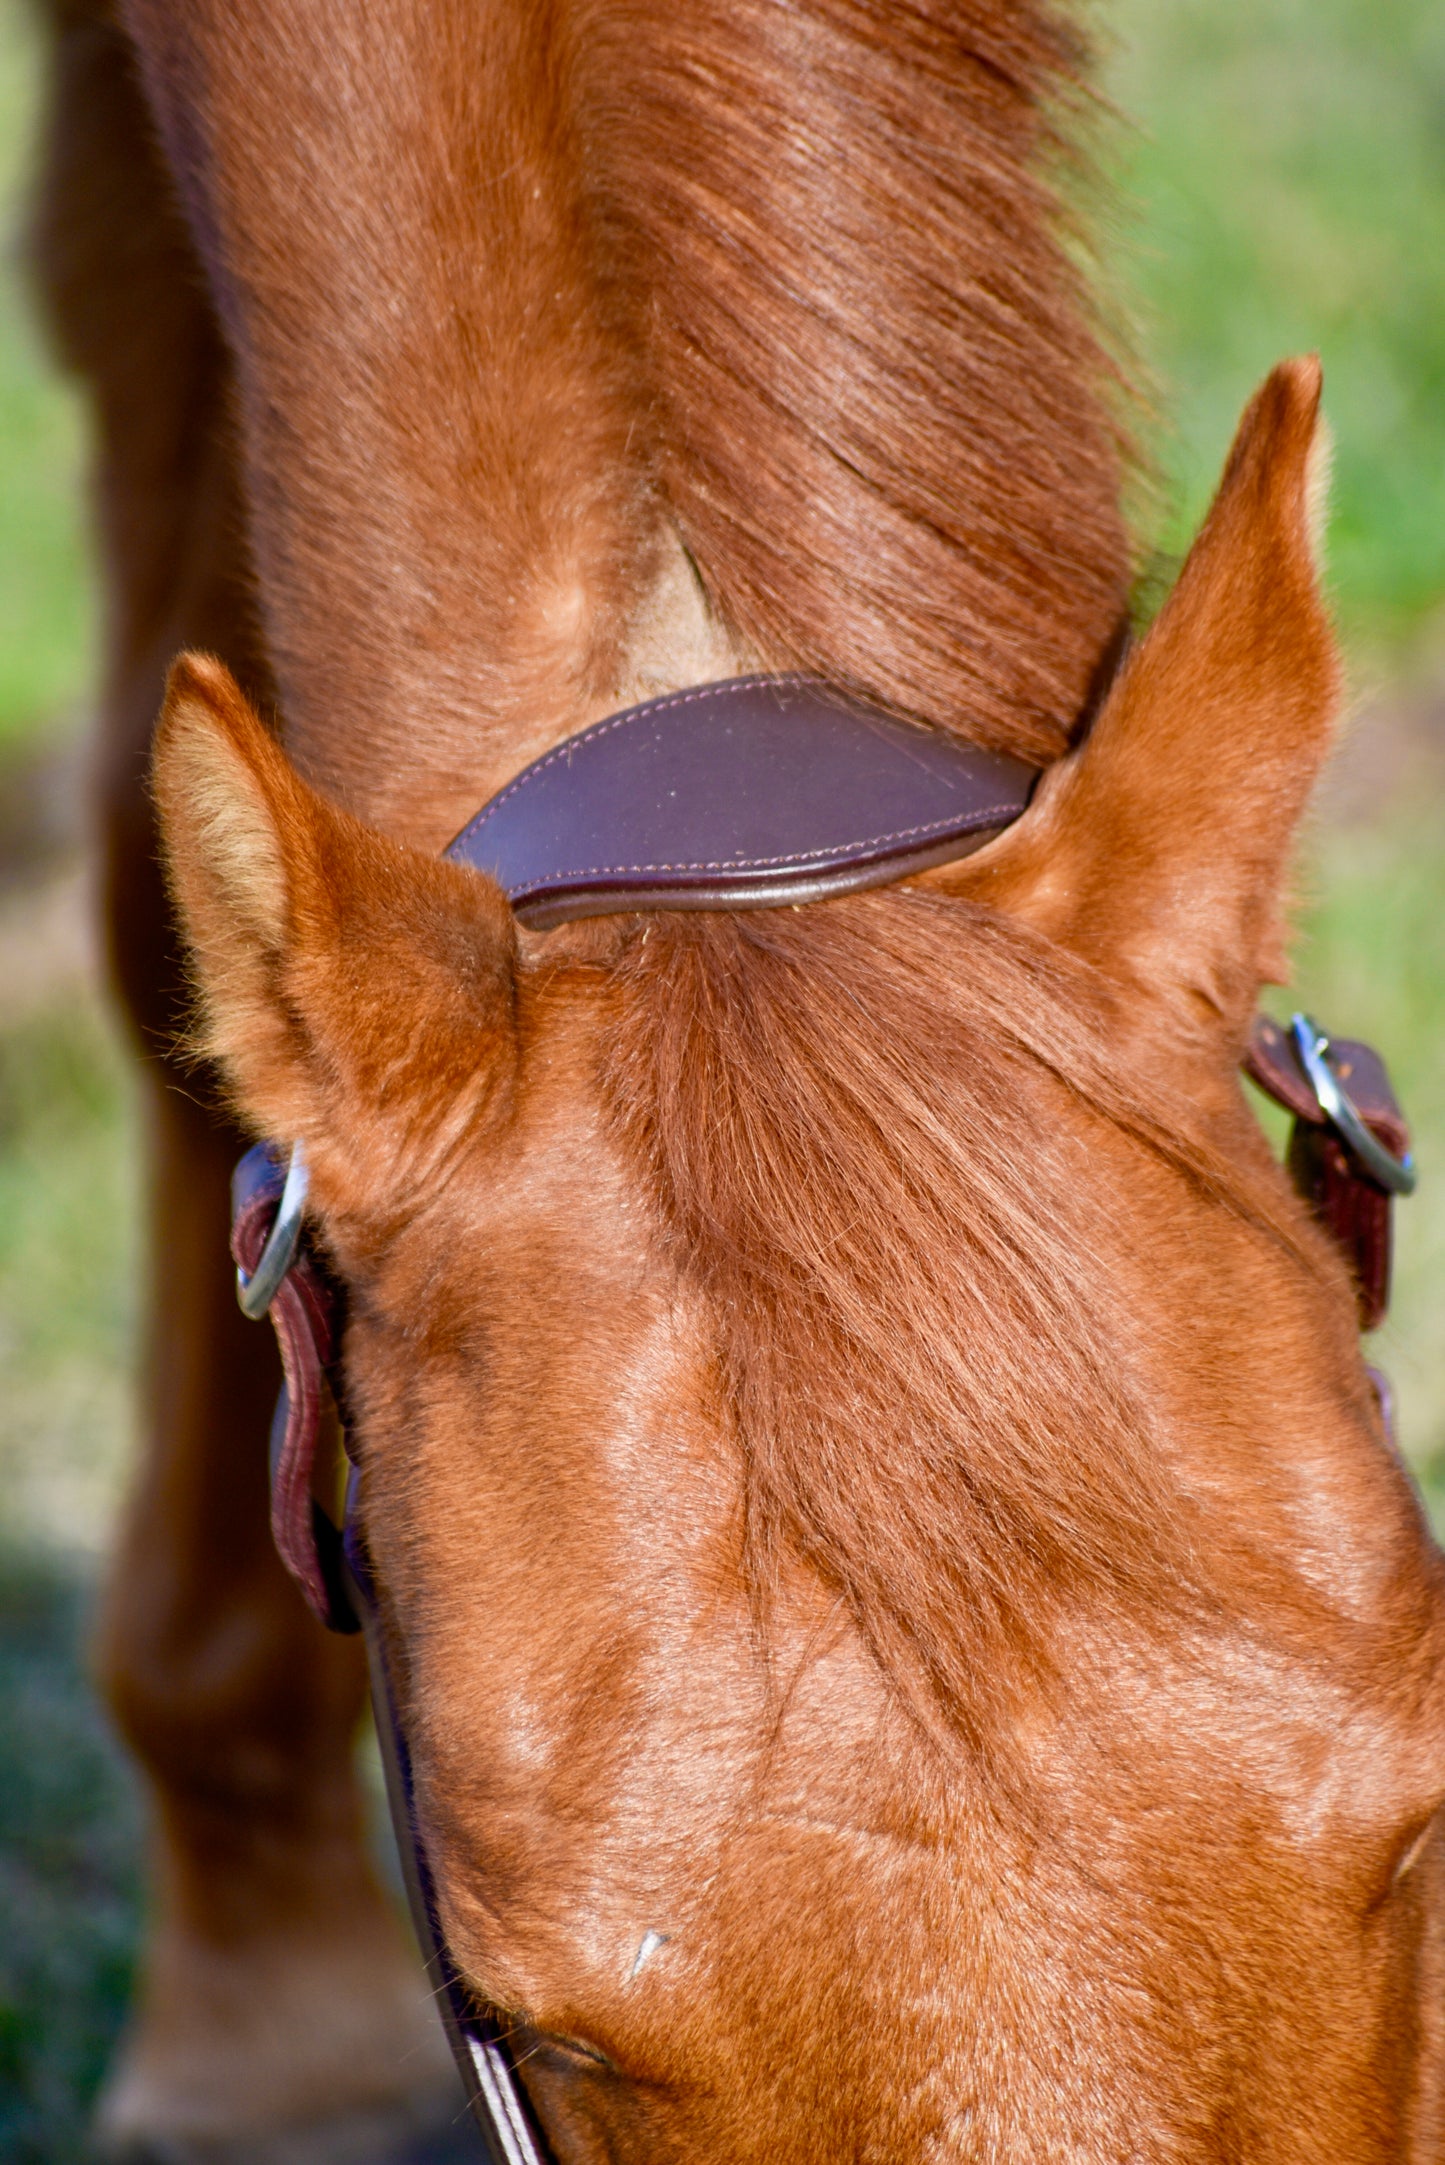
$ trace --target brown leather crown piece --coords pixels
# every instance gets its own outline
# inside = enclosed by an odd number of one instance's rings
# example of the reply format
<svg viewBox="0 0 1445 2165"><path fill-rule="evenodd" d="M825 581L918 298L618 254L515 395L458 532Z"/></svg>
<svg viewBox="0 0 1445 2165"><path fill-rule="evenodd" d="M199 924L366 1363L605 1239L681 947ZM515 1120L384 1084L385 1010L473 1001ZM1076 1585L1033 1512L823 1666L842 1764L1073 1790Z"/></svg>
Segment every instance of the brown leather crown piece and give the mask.
<svg viewBox="0 0 1445 2165"><path fill-rule="evenodd" d="M498 880L523 923L541 929L578 917L641 909L724 909L803 903L886 883L967 854L1015 820L1026 806L1038 773L1016 760L894 718L814 679L798 674L741 678L661 697L599 722L547 753L489 801L445 852Z"/></svg>

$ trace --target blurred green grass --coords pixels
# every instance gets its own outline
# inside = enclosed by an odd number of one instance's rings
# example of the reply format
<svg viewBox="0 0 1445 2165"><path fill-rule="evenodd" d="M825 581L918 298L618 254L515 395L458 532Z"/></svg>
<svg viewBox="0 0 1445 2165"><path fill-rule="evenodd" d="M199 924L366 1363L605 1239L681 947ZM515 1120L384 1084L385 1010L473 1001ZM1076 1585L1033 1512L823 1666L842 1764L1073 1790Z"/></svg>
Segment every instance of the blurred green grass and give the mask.
<svg viewBox="0 0 1445 2165"><path fill-rule="evenodd" d="M83 2155L88 2105L103 2075L128 1996L139 1910L140 1823L134 1789L75 1660L87 1613L84 1589L62 1558L31 1541L22 1548L0 1545L0 1945L0 2158L12 2165L66 2165Z"/></svg>
<svg viewBox="0 0 1445 2165"><path fill-rule="evenodd" d="M95 612L82 541L82 426L75 399L44 363L41 341L20 290L16 231L31 164L37 37L28 11L7 0L0 10L0 209L6 250L0 282L0 757L71 718L93 674Z"/></svg>
<svg viewBox="0 0 1445 2165"><path fill-rule="evenodd" d="M98 1562L126 1453L137 1241L133 1111L115 1031L74 944L25 885L52 838L36 834L36 792L26 785L34 761L53 759L78 730L94 668L96 610L83 542L83 424L74 396L52 373L23 295L15 236L26 183L35 97L35 36L29 16L8 0L0 9L0 492L0 2157L9 2165L69 2165L84 2154L87 2113L124 2018L139 1927L141 1828L135 1781L108 1732L87 1680L83 1658ZM40 947L18 988L5 964L34 932Z"/></svg>
<svg viewBox="0 0 1445 2165"><path fill-rule="evenodd" d="M1431 0L1110 0L1095 11L1119 42L1110 85L1119 107L1142 125L1125 148L1124 177L1139 212L1129 243L1137 313L1164 391L1170 430L1159 447L1172 505L1164 541L1182 547L1203 509L1239 410L1253 385L1282 354L1319 349L1326 369L1326 408L1337 439L1329 555L1332 586L1346 634L1382 654L1399 645L1445 598L1445 8Z"/></svg>
<svg viewBox="0 0 1445 2165"><path fill-rule="evenodd" d="M1337 447L1331 581L1355 657L1376 687L1396 672L1418 685L1410 729L1367 715L1353 763L1365 775L1406 753L1398 782L1370 790L1352 818L1321 821L1307 854L1298 997L1341 1032L1369 1037L1386 1050L1417 1134L1423 1192L1401 1210L1397 1304L1374 1350L1400 1386L1402 1435L1439 1510L1445 1511L1445 1032L1445 794L1445 9L1419 0L1118 0L1095 11L1119 41L1111 88L1137 126L1121 150L1134 213L1118 237L1170 426L1157 445L1167 507L1160 543L1182 547L1213 484L1240 405L1280 353L1320 347ZM114 1030L86 963L48 908L27 852L24 778L76 732L94 676L96 613L82 544L82 422L71 394L47 370L9 259L0 268L0 2160L67 2161L80 2156L84 2111L123 2013L138 1913L135 1791L86 1694L79 1647L125 1458L138 1239L134 1108ZM0 0L0 220L14 226L33 104L33 36L14 0ZM43 951L39 969L13 970L31 932Z"/></svg>
<svg viewBox="0 0 1445 2165"><path fill-rule="evenodd" d="M1363 1038L1384 1052L1398 1096L1411 1124L1422 1186L1415 1196L1396 1205L1396 1261L1393 1300L1385 1325L1367 1341L1370 1357L1395 1384L1401 1440L1417 1471L1437 1525L1445 1533L1445 1058L1445 849L1441 849L1445 799L1436 783L1433 801L1398 803L1384 819L1318 832L1308 855L1306 874L1311 903L1303 918L1296 954L1297 982L1288 997L1275 996L1268 1004L1280 1015L1302 1006L1342 1036ZM1444 699L1438 721L1445 732Z"/></svg>
<svg viewBox="0 0 1445 2165"><path fill-rule="evenodd" d="M94 989L67 969L48 998L0 1024L0 2157L10 2165L65 2165L83 2155L89 2107L124 2019L139 1928L141 1828L135 1778L109 1735L84 1670L98 1566L128 1441L136 1259L133 1108L120 1050Z"/></svg>
<svg viewBox="0 0 1445 2165"><path fill-rule="evenodd" d="M0 1541L32 1535L58 1551L90 1559L104 1541L130 1426L128 1406L137 1263L134 1124L127 1069L106 1013L91 989L80 980L60 1007L45 1005L9 1022L0 1035L0 1357L5 1383L0 1439Z"/></svg>

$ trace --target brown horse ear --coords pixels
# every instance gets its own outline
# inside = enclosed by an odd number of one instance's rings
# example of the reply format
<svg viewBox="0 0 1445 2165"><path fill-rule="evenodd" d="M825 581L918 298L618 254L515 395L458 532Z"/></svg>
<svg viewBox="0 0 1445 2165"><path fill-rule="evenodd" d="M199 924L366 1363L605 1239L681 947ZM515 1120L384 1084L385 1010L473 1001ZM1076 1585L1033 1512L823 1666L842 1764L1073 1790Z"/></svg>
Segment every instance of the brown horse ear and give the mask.
<svg viewBox="0 0 1445 2165"><path fill-rule="evenodd" d="M1338 659L1317 584L1313 532L1322 457L1319 364L1311 358L1284 362L1271 373L1244 415L1211 510L1164 610L1127 664L1086 742L1048 774L1025 818L949 885L1027 921L1143 994L1163 998L1189 1041L1211 1053L1242 1038L1261 984L1283 976L1282 894L1294 832L1331 739L1342 684Z"/></svg>
<svg viewBox="0 0 1445 2165"><path fill-rule="evenodd" d="M188 654L172 668L155 754L155 783L170 874L200 993L203 1049L219 1062L247 1123L276 1140L305 1139L313 1161L348 1155L382 1178L403 1153L413 1183L422 1169L416 1160L445 1149L493 1088L511 1050L515 952L513 916L496 887L461 868L418 854L365 828L304 784L221 663Z"/></svg>

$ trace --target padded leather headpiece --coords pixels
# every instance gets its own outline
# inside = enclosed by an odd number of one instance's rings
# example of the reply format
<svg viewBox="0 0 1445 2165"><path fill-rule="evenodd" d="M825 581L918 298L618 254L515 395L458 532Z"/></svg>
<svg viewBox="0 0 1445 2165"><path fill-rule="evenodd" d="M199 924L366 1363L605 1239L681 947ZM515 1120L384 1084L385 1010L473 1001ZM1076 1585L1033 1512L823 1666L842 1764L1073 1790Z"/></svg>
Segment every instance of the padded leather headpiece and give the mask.
<svg viewBox="0 0 1445 2165"><path fill-rule="evenodd" d="M493 797L452 842L446 855L497 878L523 922L538 929L579 917L640 909L722 909L802 903L885 883L967 854L1020 816L1037 774L1019 761L891 717L813 679L797 674L734 679L659 698L600 721L546 754Z"/></svg>

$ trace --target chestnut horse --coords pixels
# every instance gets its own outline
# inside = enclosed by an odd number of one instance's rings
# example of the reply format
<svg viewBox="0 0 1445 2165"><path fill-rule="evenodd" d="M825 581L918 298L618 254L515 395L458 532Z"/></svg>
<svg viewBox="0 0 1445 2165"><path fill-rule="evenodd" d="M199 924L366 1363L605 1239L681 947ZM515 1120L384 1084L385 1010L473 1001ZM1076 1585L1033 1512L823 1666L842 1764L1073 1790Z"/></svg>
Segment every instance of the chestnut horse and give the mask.
<svg viewBox="0 0 1445 2165"><path fill-rule="evenodd" d="M305 1143L317 1233L349 1291L345 1395L443 1922L465 1979L517 2026L530 2095L560 2161L1398 2161L1444 2157L1445 1594L1439 1560L1366 1382L1345 1267L1275 1167L1236 1079L1259 984L1281 974L1280 897L1293 832L1329 740L1339 676L1312 558L1319 370L1284 364L1249 407L1214 506L1168 605L1125 664L1124 396L1080 278L1070 151L1088 68L1082 39L1041 0L51 0L55 73L36 255L56 336L93 398L110 620L103 800L114 971L144 1055L154 1206L147 1458L127 1517L104 1636L105 1682L155 1800L156 1898L137 2016L101 2116L116 2149L165 2160L380 2160L456 2103L406 1941L368 1863L352 1749L364 1688L355 1645L319 1630L269 1546L264 1441L276 1366L232 1304L226 1184L243 1129ZM764 913L622 916L528 933L492 883L435 855L492 790L580 726L649 693L790 666L1050 770L1024 818L971 859L876 893ZM185 1068L180 922L191 945L209 1067ZM165 671L178 651L156 757L170 904L145 775Z"/></svg>

